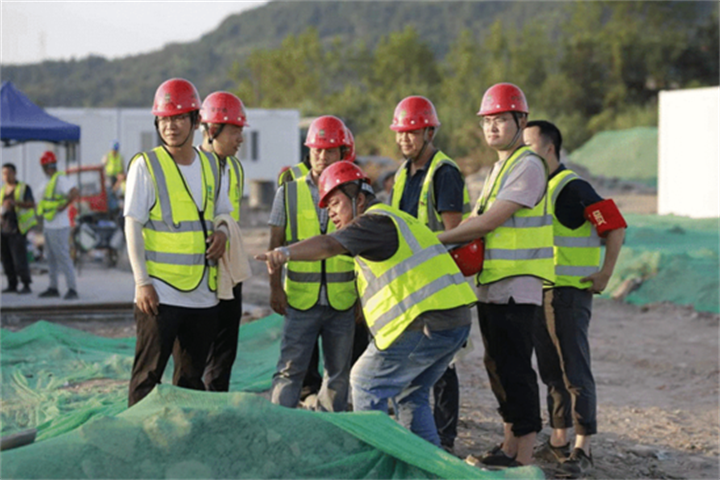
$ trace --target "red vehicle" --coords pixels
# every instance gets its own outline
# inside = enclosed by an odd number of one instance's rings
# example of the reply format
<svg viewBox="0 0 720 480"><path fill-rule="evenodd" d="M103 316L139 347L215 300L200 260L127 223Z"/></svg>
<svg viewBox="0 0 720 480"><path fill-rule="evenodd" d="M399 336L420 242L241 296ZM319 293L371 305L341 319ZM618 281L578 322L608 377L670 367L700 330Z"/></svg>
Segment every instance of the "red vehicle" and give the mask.
<svg viewBox="0 0 720 480"><path fill-rule="evenodd" d="M87 165L89 166L73 167L66 169L66 175L73 177L80 189L81 196L78 200L68 207L68 212L72 227L76 226L76 219L79 210L83 215L90 214L109 214L108 201L108 194L105 183L104 165Z"/></svg>

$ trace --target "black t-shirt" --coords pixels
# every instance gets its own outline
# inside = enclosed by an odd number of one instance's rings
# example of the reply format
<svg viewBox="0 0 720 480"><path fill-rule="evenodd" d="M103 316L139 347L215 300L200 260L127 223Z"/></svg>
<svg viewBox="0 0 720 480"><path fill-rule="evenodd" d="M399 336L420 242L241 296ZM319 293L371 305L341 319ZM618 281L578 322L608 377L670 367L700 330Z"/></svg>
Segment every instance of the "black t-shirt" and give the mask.
<svg viewBox="0 0 720 480"><path fill-rule="evenodd" d="M464 181L460 172L451 165L442 165L435 171L433 180L434 190L435 207L438 212L462 212L464 199ZM410 175L410 164L407 165L407 177L406 182L399 205L399 209L415 217L418 217L418 209L419 199L429 166L432 161L428 161L422 168L417 170L414 175ZM437 152L433 153L433 159Z"/></svg>
<svg viewBox="0 0 720 480"><path fill-rule="evenodd" d="M583 225L586 220L584 216L584 211L586 207L603 200L586 180L582 179L577 179L568 183L561 191L557 198L555 206L555 214L559 222L567 228L572 229L576 229ZM549 180L553 178L561 172L568 169L561 163L559 168L549 176Z"/></svg>
<svg viewBox="0 0 720 480"><path fill-rule="evenodd" d="M392 219L386 215L364 214L356 218L344 228L329 235L340 243L353 256L359 256L371 261L378 262L386 260L394 255L398 249L399 243L396 227Z"/></svg>

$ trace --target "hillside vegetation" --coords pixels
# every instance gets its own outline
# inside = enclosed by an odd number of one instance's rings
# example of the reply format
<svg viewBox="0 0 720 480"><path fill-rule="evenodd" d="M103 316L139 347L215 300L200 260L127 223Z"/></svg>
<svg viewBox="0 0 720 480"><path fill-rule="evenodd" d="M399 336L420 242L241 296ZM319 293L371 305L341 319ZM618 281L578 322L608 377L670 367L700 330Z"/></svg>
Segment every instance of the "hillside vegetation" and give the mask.
<svg viewBox="0 0 720 480"><path fill-rule="evenodd" d="M178 76L193 80L203 96L217 88L238 92L248 107L299 108L303 115L336 114L346 119L355 133L360 154L395 154L394 139L388 128L396 102L410 94L426 95L435 102L443 125L437 142L456 158L472 154L472 166L490 159L482 146L475 114L484 90L495 82L510 81L522 87L528 97L532 118L548 118L559 125L571 150L601 130L657 125L657 92L662 89L685 88L718 84L718 4L714 2L275 2L228 18L215 31L192 43L170 45L157 52L110 61L96 56L68 62L48 62L27 66L3 66L3 80L11 80L42 106L149 106L156 86L167 78Z"/></svg>

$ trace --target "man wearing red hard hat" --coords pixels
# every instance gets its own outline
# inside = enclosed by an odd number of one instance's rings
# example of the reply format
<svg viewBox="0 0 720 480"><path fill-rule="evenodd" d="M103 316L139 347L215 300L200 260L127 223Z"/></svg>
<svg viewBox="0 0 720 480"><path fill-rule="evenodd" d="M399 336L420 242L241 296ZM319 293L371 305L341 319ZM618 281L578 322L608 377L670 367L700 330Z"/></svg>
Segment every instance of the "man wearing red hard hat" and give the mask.
<svg viewBox="0 0 720 480"><path fill-rule="evenodd" d="M155 127L163 144L152 150L138 154L131 160L128 172L124 217L129 257L135 280L135 317L137 329L137 342L129 389L129 405L133 405L146 396L160 382L171 353L175 364L173 384L187 388L205 390L202 378L211 344L215 337L218 311L217 286L217 261L224 253L227 237L227 225L214 225L215 216L231 213L232 208L226 193L220 187L219 161L215 155L205 153L193 147L192 138L200 123L200 98L193 84L185 79L175 78L163 82L156 91L152 112L155 117Z"/></svg>
<svg viewBox="0 0 720 480"><path fill-rule="evenodd" d="M203 142L200 149L206 152L213 153L218 157L220 164L221 188L229 197L232 208L230 215L235 224L239 226L241 205L244 191L244 171L241 161L235 156L243 141L243 129L249 125L243 102L235 95L229 92L217 91L207 96L203 102L200 111ZM217 333L210 350L204 376L204 382L208 391L228 391L233 363L236 359L240 321L242 316L242 281L232 286L232 298L220 297Z"/></svg>
<svg viewBox="0 0 720 480"><path fill-rule="evenodd" d="M400 424L438 447L440 441L430 405L430 390L444 372L457 351L467 339L470 329L471 317L468 307L476 302L475 295L444 246L440 244L433 232L411 215L376 200L368 179L359 167L349 162L337 162L327 168L320 177L320 207L326 207L337 231L324 235L318 235L287 247L281 247L257 256L257 260L266 261L271 274L280 270L286 262L328 261L333 258L354 257L357 287L367 325L374 338L352 368L351 379L354 411L378 410L387 413L389 399L395 399Z"/></svg>
<svg viewBox="0 0 720 480"><path fill-rule="evenodd" d="M434 103L422 96L409 96L400 101L395 109L390 129L395 132L396 142L405 161L396 173L391 198L391 205L417 218L435 232L452 229L469 216L471 209L468 190L458 166L451 158L433 145L441 124ZM459 383L454 361L434 388L434 414L443 449L453 451L459 417Z"/></svg>
<svg viewBox="0 0 720 480"><path fill-rule="evenodd" d="M285 316L280 356L273 380L271 399L273 403L292 408L297 407L308 368L318 337L322 338L325 374L315 402L306 402L310 408L325 411L345 411L347 407L350 368L355 328L355 309L357 302L352 260L347 257L339 257L323 262L288 262L284 285L281 280L281 268L270 274L271 306L274 311ZM340 119L330 114L315 118L309 128L305 143L309 150L310 172L294 180L285 183L277 189L270 216L270 249L284 249L304 239L333 232L335 228L328 218L327 209L318 206L319 198L318 182L323 172L338 161L350 159L352 152L349 146L348 129Z"/></svg>
<svg viewBox="0 0 720 480"><path fill-rule="evenodd" d="M69 243L70 231L70 221L66 209L79 195L78 190L63 172L57 171L57 159L53 151L45 151L40 160L43 171L48 179L41 189L43 196L38 204L37 215L43 218L43 232L48 262L50 283L48 289L38 296L44 298L59 297L58 282L58 271L62 272L66 280L68 290L63 298L67 300L78 299L76 279L73 265L70 255Z"/></svg>
<svg viewBox="0 0 720 480"><path fill-rule="evenodd" d="M478 113L486 142L499 157L487 179L472 216L455 229L441 233L438 237L443 243L461 243L484 237L485 253L483 270L477 275L479 323L485 346L485 364L504 424L504 438L502 443L480 458L469 457L468 462L503 467L531 464L535 437L542 427L537 379L532 364L534 319L541 314L543 283L554 281L552 218L546 196L548 171L544 160L523 144L523 130L527 122L528 108L524 93L515 84L501 83L489 88L485 93Z"/></svg>

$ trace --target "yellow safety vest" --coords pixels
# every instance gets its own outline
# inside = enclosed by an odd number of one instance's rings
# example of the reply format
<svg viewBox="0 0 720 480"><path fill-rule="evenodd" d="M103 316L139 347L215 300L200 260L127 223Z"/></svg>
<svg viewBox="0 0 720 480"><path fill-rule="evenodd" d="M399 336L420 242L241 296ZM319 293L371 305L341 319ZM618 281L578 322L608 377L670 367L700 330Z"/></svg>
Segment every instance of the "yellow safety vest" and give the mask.
<svg viewBox="0 0 720 480"><path fill-rule="evenodd" d="M17 206L17 203L24 201L27 185L22 182L17 182L14 189L13 196L16 203L15 208L17 219L19 232L24 235L31 228L37 224L37 221L34 208L21 208ZM2 188L0 192L0 199L5 199L6 184Z"/></svg>
<svg viewBox="0 0 720 480"><path fill-rule="evenodd" d="M52 221L58 212L58 208L66 202L68 197L66 195L56 192L56 187L59 177L66 174L63 172L56 171L51 178L46 187L41 201L38 203L37 214L41 216L48 221Z"/></svg>
<svg viewBox="0 0 720 480"><path fill-rule="evenodd" d="M471 305L477 302L477 297L444 246L439 242L435 234L409 214L387 205L374 204L364 214L388 216L393 222L397 230L399 246L394 255L387 260L376 262L355 256L357 284L367 325L375 340L378 350L387 349L419 315L429 311L444 310Z"/></svg>
<svg viewBox="0 0 720 480"><path fill-rule="evenodd" d="M158 147L142 154L155 185L156 201L150 211L149 220L143 227L143 233L148 274L183 292L193 291L199 286L207 268L210 291L215 291L217 286L217 266L209 264L205 256L207 247L206 240L213 231L213 223L219 173L219 163L216 156L196 149L201 163L202 181L202 211L199 210L176 163L164 147Z"/></svg>
<svg viewBox="0 0 720 480"><path fill-rule="evenodd" d="M442 152L438 151L430 161L419 198L417 218L435 232L444 231L444 225L441 215L436 209L434 181L434 174L441 166L447 164L452 166L459 171L459 168L455 162ZM392 206L399 209L408 174L408 165L410 161L406 160L397 172L396 172L392 195ZM463 203L462 211L464 219L468 218L471 212L471 208L468 189L464 184Z"/></svg>
<svg viewBox="0 0 720 480"><path fill-rule="evenodd" d="M107 153L107 161L105 165L105 174L110 177L112 176L116 176L119 174L124 172L124 161L122 156L119 152L111 151Z"/></svg>
<svg viewBox="0 0 720 480"><path fill-rule="evenodd" d="M536 276L550 283L554 283L553 242L552 213L548 211L547 193L534 208L521 208L503 224L485 236L485 253L483 270L475 277L478 285L489 284L505 278L517 276ZM476 206L477 213L481 214L490 208L514 168L527 156L536 154L527 147L520 147L504 163L493 184L486 183ZM547 167L544 160L543 161L547 173Z"/></svg>
<svg viewBox="0 0 720 480"><path fill-rule="evenodd" d="M586 289L592 286L592 282L580 282L580 279L599 271L601 258L601 241L596 230L590 222L586 221L578 228L573 230L566 227L558 220L555 211L556 201L563 188L572 181L581 178L574 172L567 169L559 173L549 181L548 194L551 200L553 217L555 273L556 277L554 287L574 287L580 289Z"/></svg>
<svg viewBox="0 0 720 480"><path fill-rule="evenodd" d="M231 215L238 223L240 219L240 211L244 190L244 170L241 162L235 156L230 156L225 159L228 165L229 196L230 202L233 208Z"/></svg>
<svg viewBox="0 0 720 480"><path fill-rule="evenodd" d="M292 167L281 175L278 179L278 185L282 185L285 183L296 180L306 175L310 170L310 168L302 162Z"/></svg>
<svg viewBox="0 0 720 480"><path fill-rule="evenodd" d="M321 261L288 261L285 282L285 290L289 305L295 309L305 311L316 305L319 299L323 277L327 288L327 296L331 307L340 311L349 310L356 302L358 297L355 285L354 263L351 257L344 255L340 255ZM321 232L320 222L310 188L307 184L307 176L303 176L296 180L285 184L286 232L286 243L290 245L299 241L319 235L335 231L334 223L328 221L327 232Z"/></svg>

